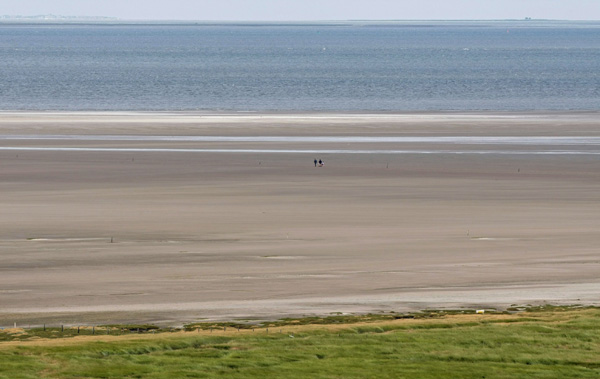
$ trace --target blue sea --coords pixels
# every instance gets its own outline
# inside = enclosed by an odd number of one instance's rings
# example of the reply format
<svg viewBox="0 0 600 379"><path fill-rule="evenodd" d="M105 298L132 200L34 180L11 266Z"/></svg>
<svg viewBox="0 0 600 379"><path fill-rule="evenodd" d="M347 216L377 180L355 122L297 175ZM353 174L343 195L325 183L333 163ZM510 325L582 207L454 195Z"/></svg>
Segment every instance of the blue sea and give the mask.
<svg viewBox="0 0 600 379"><path fill-rule="evenodd" d="M183 111L206 110L246 111L321 111L540 110L596 110L600 108L600 22L514 21L394 22L357 22L260 24L256 23L46 24L0 23L0 110L88 110Z"/></svg>

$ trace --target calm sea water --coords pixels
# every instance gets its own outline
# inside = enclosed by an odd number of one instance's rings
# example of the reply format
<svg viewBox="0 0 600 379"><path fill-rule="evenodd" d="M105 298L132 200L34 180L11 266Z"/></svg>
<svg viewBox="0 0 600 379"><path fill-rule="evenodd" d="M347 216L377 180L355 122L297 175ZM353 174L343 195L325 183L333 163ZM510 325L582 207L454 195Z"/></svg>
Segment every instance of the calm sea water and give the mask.
<svg viewBox="0 0 600 379"><path fill-rule="evenodd" d="M446 110L560 110L600 108L600 22L524 22L410 22L388 23L289 24L47 25L0 24L0 110L281 110L336 110L359 111Z"/></svg>

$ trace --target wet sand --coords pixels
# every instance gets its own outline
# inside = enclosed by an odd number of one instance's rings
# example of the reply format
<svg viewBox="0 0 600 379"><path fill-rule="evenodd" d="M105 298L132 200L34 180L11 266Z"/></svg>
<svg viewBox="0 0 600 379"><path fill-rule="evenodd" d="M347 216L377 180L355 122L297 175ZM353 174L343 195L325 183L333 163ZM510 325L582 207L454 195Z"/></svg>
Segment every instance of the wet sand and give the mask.
<svg viewBox="0 0 600 379"><path fill-rule="evenodd" d="M348 312L407 311L427 308L506 307L515 304L600 304L600 147L596 144L547 143L536 137L600 137L600 114L596 112L565 113L379 114L256 114L0 113L0 326L49 323L81 324L131 322L150 322L175 325L203 319L267 318ZM156 138L135 140L134 136L309 137L378 137L378 142L324 139L215 141ZM532 144L506 139L501 143L438 142L437 137L534 137ZM417 141L386 141L384 137L424 137ZM130 136L126 138L77 138L77 136ZM323 158L326 166L314 168L313 158ZM343 150L369 151L354 155ZM30 136L10 140L6 136Z"/></svg>

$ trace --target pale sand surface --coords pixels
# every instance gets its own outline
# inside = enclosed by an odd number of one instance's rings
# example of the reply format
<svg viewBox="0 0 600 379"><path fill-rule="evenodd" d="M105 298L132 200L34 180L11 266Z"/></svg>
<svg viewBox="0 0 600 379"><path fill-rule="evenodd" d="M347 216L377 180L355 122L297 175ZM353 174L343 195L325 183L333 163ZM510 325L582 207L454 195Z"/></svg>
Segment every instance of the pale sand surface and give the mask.
<svg viewBox="0 0 600 379"><path fill-rule="evenodd" d="M0 147L64 147L228 149L386 149L446 151L442 154L343 154L74 151L0 150L0 326L49 323L81 324L129 322L182 323L203 319L266 318L347 312L406 311L428 308L505 307L514 304L600 304L600 154L599 146L512 146L415 143L97 141L25 139L0 141ZM289 136L600 136L600 114L596 112L559 113L387 114L239 114L15 113L0 113L0 135L34 135ZM581 155L455 154L451 152L476 150L528 152L566 150L586 153ZM326 167L313 168L313 158L324 158Z"/></svg>

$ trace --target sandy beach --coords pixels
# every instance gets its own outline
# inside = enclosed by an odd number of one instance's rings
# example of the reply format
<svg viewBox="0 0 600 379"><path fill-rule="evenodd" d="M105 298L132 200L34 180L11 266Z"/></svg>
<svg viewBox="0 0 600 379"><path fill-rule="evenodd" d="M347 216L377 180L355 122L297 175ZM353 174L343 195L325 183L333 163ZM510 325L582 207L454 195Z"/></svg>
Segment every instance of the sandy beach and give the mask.
<svg viewBox="0 0 600 379"><path fill-rule="evenodd" d="M258 319L345 312L413 311L428 308L504 308L514 304L600 304L600 112L534 113L279 114L275 113L46 113L4 112L0 114L0 326L22 325L145 322L174 325L206 319ZM324 159L324 167L314 167L313 159Z"/></svg>

